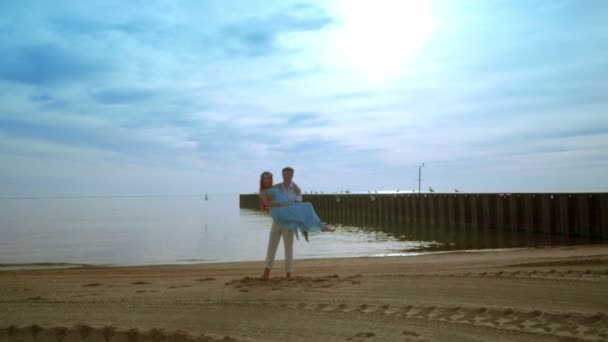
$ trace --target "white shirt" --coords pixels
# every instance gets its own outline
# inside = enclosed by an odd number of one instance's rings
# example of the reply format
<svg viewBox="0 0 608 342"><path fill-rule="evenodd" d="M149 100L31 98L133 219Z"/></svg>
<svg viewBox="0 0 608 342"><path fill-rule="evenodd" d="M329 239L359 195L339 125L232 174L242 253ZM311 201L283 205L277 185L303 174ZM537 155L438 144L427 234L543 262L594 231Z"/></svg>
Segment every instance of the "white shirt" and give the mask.
<svg viewBox="0 0 608 342"><path fill-rule="evenodd" d="M289 203L290 202L302 202L302 196L297 194L295 190L295 182L294 184L293 180L288 188L284 188L282 183L281 185L281 189L285 195Z"/></svg>

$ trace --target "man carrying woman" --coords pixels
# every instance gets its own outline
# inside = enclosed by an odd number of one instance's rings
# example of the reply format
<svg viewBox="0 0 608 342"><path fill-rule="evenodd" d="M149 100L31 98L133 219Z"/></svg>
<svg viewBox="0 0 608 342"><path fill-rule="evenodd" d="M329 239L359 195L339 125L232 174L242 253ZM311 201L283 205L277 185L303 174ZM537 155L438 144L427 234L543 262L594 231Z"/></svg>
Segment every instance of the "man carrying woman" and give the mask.
<svg viewBox="0 0 608 342"><path fill-rule="evenodd" d="M283 183L273 185L272 172L263 172L260 177L260 189L259 196L262 210L269 212L273 220L270 233L264 272L261 278L267 280L270 275L279 241L282 235L285 251L285 266L286 278L290 277L293 270L293 239L294 233L297 237L300 230L307 242L308 237L322 231L328 231L332 232L335 230L325 226L318 217L311 203L302 201L301 190L293 181L294 169L286 166L282 171Z"/></svg>

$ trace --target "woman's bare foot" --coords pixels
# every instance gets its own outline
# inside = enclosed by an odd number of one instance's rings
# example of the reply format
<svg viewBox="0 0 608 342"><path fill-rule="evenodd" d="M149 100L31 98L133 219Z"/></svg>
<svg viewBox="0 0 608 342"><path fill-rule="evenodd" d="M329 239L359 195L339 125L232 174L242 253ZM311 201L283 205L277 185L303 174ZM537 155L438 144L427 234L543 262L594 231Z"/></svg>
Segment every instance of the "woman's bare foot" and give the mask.
<svg viewBox="0 0 608 342"><path fill-rule="evenodd" d="M309 242L308 236L308 232L303 232L303 235L306 241Z"/></svg>
<svg viewBox="0 0 608 342"><path fill-rule="evenodd" d="M324 226L321 231L324 232L333 232L336 230L333 228L331 228L327 226Z"/></svg>

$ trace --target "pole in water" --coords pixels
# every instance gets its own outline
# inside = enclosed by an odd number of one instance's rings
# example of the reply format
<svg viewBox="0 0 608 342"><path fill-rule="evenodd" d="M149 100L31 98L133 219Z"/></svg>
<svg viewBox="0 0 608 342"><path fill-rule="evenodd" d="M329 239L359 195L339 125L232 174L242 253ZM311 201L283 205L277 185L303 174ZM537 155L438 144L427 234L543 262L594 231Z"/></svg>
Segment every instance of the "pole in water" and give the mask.
<svg viewBox="0 0 608 342"><path fill-rule="evenodd" d="M420 195L421 189L421 168L424 167L424 161L421 166L420 164L418 167L419 169L419 179L418 177L419 188L418 192Z"/></svg>

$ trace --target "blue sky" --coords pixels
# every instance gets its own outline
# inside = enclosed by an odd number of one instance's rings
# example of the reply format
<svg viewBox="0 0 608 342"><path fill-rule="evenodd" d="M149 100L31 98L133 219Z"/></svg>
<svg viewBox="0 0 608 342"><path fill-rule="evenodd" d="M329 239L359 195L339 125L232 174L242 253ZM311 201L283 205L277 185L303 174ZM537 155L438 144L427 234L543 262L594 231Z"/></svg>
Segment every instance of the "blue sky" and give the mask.
<svg viewBox="0 0 608 342"><path fill-rule="evenodd" d="M424 162L423 189L452 192L454 188L472 192L545 191L608 191L608 4L604 1L388 1L240 1L18 1L0 3L0 178L0 196L238 193L255 191L259 173L268 169L278 176L283 165L296 168L296 181L307 191L416 189L419 163Z"/></svg>

